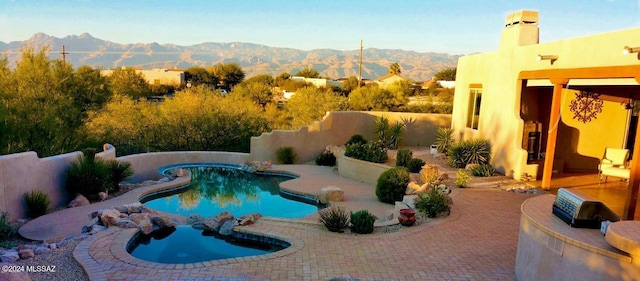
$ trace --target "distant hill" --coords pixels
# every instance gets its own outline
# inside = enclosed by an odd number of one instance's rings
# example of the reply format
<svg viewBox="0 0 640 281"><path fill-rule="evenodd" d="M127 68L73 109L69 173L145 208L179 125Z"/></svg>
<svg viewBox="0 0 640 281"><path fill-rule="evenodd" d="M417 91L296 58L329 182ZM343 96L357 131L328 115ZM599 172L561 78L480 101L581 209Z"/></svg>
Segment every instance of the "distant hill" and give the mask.
<svg viewBox="0 0 640 281"><path fill-rule="evenodd" d="M105 69L123 66L132 66L146 69L157 68L173 68L184 69L195 65L207 67L220 63L237 62L243 69L248 77L260 74L277 75L284 72L293 73L306 67L314 68L324 77L336 78L354 76L358 75L359 50L343 51L328 49L316 49L308 51L288 48L279 48L256 44L235 42L229 43L216 43L210 42L189 46L152 43L148 44L134 43L125 45L99 39L86 33L58 38L42 33L37 33L26 41L0 42L0 52L6 54L13 65L19 56L20 49L24 44L38 48L48 46L51 58L61 58L62 45L65 45L66 59L75 66L88 65ZM363 51L363 65L362 72L363 78L373 79L387 74L388 67L396 61L401 67L402 75L415 81L423 81L431 79L436 72L447 68L456 67L459 56L443 53L420 53L411 51L368 48Z"/></svg>

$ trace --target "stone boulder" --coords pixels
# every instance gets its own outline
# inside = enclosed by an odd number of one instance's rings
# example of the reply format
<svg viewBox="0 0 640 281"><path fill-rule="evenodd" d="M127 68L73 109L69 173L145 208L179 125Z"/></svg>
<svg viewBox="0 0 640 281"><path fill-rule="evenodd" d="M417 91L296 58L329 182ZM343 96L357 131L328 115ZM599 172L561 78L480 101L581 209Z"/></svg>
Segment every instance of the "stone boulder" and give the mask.
<svg viewBox="0 0 640 281"><path fill-rule="evenodd" d="M153 226L153 225L150 220L144 220L146 221L142 221L139 225L138 223L138 228L145 234L147 235L152 233L154 229Z"/></svg>
<svg viewBox="0 0 640 281"><path fill-rule="evenodd" d="M24 259L33 258L35 255L34 249L26 248L24 249L22 249L18 250L18 254L21 259Z"/></svg>
<svg viewBox="0 0 640 281"><path fill-rule="evenodd" d="M234 230L235 222L232 220L231 220L224 222L221 226L219 232L219 234L226 236L233 234Z"/></svg>
<svg viewBox="0 0 640 281"><path fill-rule="evenodd" d="M91 204L87 198L80 194L78 194L68 205L69 208L77 207L87 205Z"/></svg>
<svg viewBox="0 0 640 281"><path fill-rule="evenodd" d="M420 193L427 190L428 186L427 184L419 185L418 183L414 182L409 182L406 189L405 194L409 195L416 194Z"/></svg>
<svg viewBox="0 0 640 281"><path fill-rule="evenodd" d="M20 258L19 254L17 250L9 250L2 252L2 254L0 256L0 261L4 263L13 263L20 259Z"/></svg>
<svg viewBox="0 0 640 281"><path fill-rule="evenodd" d="M249 214L241 216L236 222L236 225L244 226L253 224L256 221L260 218L262 217L262 215L258 213L252 213L254 214Z"/></svg>
<svg viewBox="0 0 640 281"><path fill-rule="evenodd" d="M340 188L333 186L328 186L321 189L317 197L319 201L323 204L327 204L332 201L343 201L344 199L344 193Z"/></svg>
<svg viewBox="0 0 640 281"><path fill-rule="evenodd" d="M151 218L150 214L146 213L135 213L129 215L129 219L135 223L137 225L138 225L143 221L147 221L151 219Z"/></svg>
<svg viewBox="0 0 640 281"><path fill-rule="evenodd" d="M155 216L150 219L152 224L160 229L172 228L176 228L176 223L172 221L169 217L165 216Z"/></svg>
<svg viewBox="0 0 640 281"><path fill-rule="evenodd" d="M234 220L234 216L229 212L227 211L223 211L214 217L213 219L220 224L222 224L230 220Z"/></svg>
<svg viewBox="0 0 640 281"><path fill-rule="evenodd" d="M105 201L108 197L108 193L106 192L100 192L99 191L98 196L101 201Z"/></svg>
<svg viewBox="0 0 640 281"><path fill-rule="evenodd" d="M171 176L176 177L182 177L189 176L189 175L188 171L182 168L176 168L171 170Z"/></svg>
<svg viewBox="0 0 640 281"><path fill-rule="evenodd" d="M203 227L203 230L206 230L218 232L221 225L221 223L216 220L212 218L208 218L210 219L205 219L205 220L201 222ZM196 225L198 224L196 223L192 225L197 229L199 229L200 228Z"/></svg>
<svg viewBox="0 0 640 281"><path fill-rule="evenodd" d="M102 211L100 214L100 220L102 224L103 225L108 227L116 225L117 221L121 218L121 214L118 210L114 209L107 209Z"/></svg>
<svg viewBox="0 0 640 281"><path fill-rule="evenodd" d="M116 226L120 227L121 228L137 228L138 226L136 223L129 218L121 218L116 222Z"/></svg>
<svg viewBox="0 0 640 281"><path fill-rule="evenodd" d="M48 246L46 247L40 246L38 247L34 250L34 254L39 255L45 253L52 251L51 250Z"/></svg>

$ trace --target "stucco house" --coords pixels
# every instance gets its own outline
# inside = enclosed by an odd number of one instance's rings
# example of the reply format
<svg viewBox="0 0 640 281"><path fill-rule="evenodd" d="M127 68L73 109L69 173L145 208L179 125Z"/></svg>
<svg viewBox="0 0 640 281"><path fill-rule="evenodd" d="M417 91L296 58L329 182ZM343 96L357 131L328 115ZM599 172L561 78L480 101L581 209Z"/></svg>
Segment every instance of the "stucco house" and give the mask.
<svg viewBox="0 0 640 281"><path fill-rule="evenodd" d="M500 172L517 179L530 180L541 179L543 188L549 188L552 176L561 172L588 172L597 173L599 164L606 148L626 148L631 150L629 189L625 207L625 217L633 219L638 196L640 149L632 149L640 144L640 139L636 137L638 128L638 111L635 105L640 97L640 47L640 28L612 32L545 43L539 43L539 17L537 11L518 11L507 16L497 51L470 55L459 58L452 121L452 128L456 137L463 139L480 138L488 139L492 145L492 165Z"/></svg>
<svg viewBox="0 0 640 281"><path fill-rule="evenodd" d="M377 83L380 87L385 88L397 82L402 81L407 81L409 80L397 74L390 74L392 73L374 79L375 83Z"/></svg>

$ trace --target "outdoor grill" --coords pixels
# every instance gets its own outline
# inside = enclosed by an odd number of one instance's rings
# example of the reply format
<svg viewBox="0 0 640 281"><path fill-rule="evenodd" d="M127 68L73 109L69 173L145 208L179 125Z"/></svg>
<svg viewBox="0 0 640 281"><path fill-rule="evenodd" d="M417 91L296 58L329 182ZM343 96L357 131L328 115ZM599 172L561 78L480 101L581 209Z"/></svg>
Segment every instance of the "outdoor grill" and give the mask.
<svg viewBox="0 0 640 281"><path fill-rule="evenodd" d="M604 204L577 190L560 188L557 193L552 212L554 214L572 227L581 228L585 228L600 229L602 221L608 221L612 222L619 221L619 217Z"/></svg>

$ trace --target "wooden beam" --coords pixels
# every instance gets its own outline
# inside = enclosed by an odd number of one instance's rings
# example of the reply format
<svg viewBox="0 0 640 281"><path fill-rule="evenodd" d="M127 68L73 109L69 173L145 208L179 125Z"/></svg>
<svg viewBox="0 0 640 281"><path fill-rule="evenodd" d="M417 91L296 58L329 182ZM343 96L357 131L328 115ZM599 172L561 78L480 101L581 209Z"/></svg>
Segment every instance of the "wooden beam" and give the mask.
<svg viewBox="0 0 640 281"><path fill-rule="evenodd" d="M623 219L628 220L634 220L635 212L638 199L640 184L640 137L638 133L636 133L634 144L633 155L631 156L630 167L630 177L627 188L627 193L624 210ZM640 122L638 122L636 132L640 132Z"/></svg>
<svg viewBox="0 0 640 281"><path fill-rule="evenodd" d="M549 128L547 138L547 144L546 148L542 179L542 189L547 190L551 188L551 180L553 168L553 161L555 157L555 151L558 127L560 120L560 114L561 110L560 106L562 101L562 92L568 80L566 79L559 80L551 80L554 86L549 123Z"/></svg>

